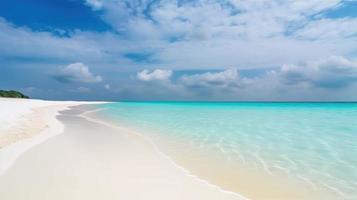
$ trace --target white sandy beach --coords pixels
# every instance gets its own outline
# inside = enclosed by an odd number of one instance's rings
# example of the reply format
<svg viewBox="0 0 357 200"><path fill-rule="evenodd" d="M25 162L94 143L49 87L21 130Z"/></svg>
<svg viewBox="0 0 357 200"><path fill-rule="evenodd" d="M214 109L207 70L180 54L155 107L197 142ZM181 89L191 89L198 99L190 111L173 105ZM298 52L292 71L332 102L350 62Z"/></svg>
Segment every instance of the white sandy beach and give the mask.
<svg viewBox="0 0 357 200"><path fill-rule="evenodd" d="M73 199L203 199L244 199L237 194L223 191L219 188L188 174L181 168L177 166L169 159L163 155L144 137L90 118L86 117L81 109L68 110L69 106L89 104L84 102L63 102L32 100L0 99L0 107L1 111L0 118L0 141L2 145L0 149L0 199L12 200Z"/></svg>

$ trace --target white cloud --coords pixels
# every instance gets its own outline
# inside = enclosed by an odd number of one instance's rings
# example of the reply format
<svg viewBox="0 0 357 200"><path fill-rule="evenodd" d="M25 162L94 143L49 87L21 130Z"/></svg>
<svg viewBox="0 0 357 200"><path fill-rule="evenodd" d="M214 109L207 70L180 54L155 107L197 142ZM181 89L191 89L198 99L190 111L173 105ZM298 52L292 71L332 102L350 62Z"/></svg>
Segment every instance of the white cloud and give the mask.
<svg viewBox="0 0 357 200"><path fill-rule="evenodd" d="M293 100L311 101L320 100L349 100L357 98L353 91L357 89L357 60L348 59L340 56L332 56L319 60L306 62L300 65L288 64L282 65L279 69L268 71L264 74L258 75L254 77L247 77L241 76L238 69L232 68L220 71L214 71L190 74L185 74L170 79L166 77L164 82L157 82L160 84L144 84L137 90L144 91L150 91L156 94L156 98L167 98L164 96L198 100L202 99L221 100L284 100L288 101ZM159 87L161 92L155 92Z"/></svg>
<svg viewBox="0 0 357 200"><path fill-rule="evenodd" d="M217 72L209 72L197 74L189 75L184 75L180 78L181 84L182 82L185 86L194 87L208 87L219 86L221 87L236 86L240 84L241 78L239 77L238 70L236 69L231 68L223 71Z"/></svg>
<svg viewBox="0 0 357 200"><path fill-rule="evenodd" d="M80 63L73 63L63 68L53 77L60 82L65 82L63 83L72 82L94 83L102 82L102 77L98 75L93 75L89 70L88 66L84 65L85 64L78 62Z"/></svg>
<svg viewBox="0 0 357 200"><path fill-rule="evenodd" d="M123 83L129 82L144 87L148 81L156 81L156 85L164 83L167 90L181 91L185 97L196 93L194 86L214 90L214 95L224 96L229 94L221 89L230 88L231 97L253 94L280 95L284 92L292 96L296 88L310 87L313 96L317 88L343 87L353 85L355 78L353 65L357 50L357 26L356 17L351 16L342 18L327 18L325 13L343 6L345 2L340 0L313 0L309 1L277 0L248 1L242 0L203 0L181 1L169 0L161 1L139 0L88 0L84 2L95 10L101 10L97 14L116 31L105 32L75 31L65 30L65 34L56 34L50 31L40 31L18 26L0 18L0 60L13 64L14 59L20 67L26 64L54 71L48 68L79 60L96 68L90 68L106 77L114 76L114 72L122 72L126 74L143 66L148 69L161 68L153 71L144 70L136 74L136 80L120 77ZM60 81L100 82L102 77L94 75L87 67L87 74L80 69L62 69L60 76L55 77ZM238 70L261 68L275 68L284 65L280 70L276 70L268 75L254 79L248 79L239 75ZM173 78L173 70L182 70L184 69L198 69L208 73L188 74L182 77ZM348 66L346 72L339 68L328 67L323 61L338 66ZM341 58L325 59L331 55L340 55L352 59ZM148 58L141 59L131 55L139 55L146 52ZM235 68L216 72L211 69L224 69L227 65ZM111 82L105 82L114 85L115 81ZM286 92L293 87L292 92ZM115 74L117 81L119 76Z"/></svg>
<svg viewBox="0 0 357 200"><path fill-rule="evenodd" d="M47 57L50 55L56 55L52 57L68 56L68 52L74 53L68 49L69 45L66 39L56 38L51 33L45 32L34 32L27 28L23 27L18 27L8 22L4 19L0 17L0 47L1 57L10 57L14 56L21 57L41 57L39 56ZM59 47L57 52L52 51L52 47ZM51 49L51 51L48 50Z"/></svg>
<svg viewBox="0 0 357 200"><path fill-rule="evenodd" d="M356 36L357 34L357 18L342 18L340 19L322 19L313 21L309 23L302 29L298 31L297 31L296 35L301 38L318 40L327 39L331 40L332 39L341 39Z"/></svg>
<svg viewBox="0 0 357 200"><path fill-rule="evenodd" d="M85 0L87 4L87 5L91 6L94 10L100 10L102 8L103 4L102 0Z"/></svg>
<svg viewBox="0 0 357 200"><path fill-rule="evenodd" d="M284 1L274 0L252 1L230 0L207 0L179 1L133 1L129 0L117 1L108 0L103 3L104 19L115 28L119 31L139 32L148 36L154 36L153 40L159 36L165 39L169 39L175 37L192 40L205 38L222 37L270 37L277 34L283 35L287 28L296 23L301 24L308 22L311 18L310 17L329 9L333 9L341 5L342 0L328 0L294 1L290 0ZM142 27L132 22L140 22L147 31L141 31Z"/></svg>
<svg viewBox="0 0 357 200"><path fill-rule="evenodd" d="M154 69L156 70L151 71L151 72L148 70L143 70L137 73L137 77L139 80L146 81L153 81L157 80L162 81L169 80L172 75L172 71L170 70Z"/></svg>
<svg viewBox="0 0 357 200"><path fill-rule="evenodd" d="M354 44L357 40L355 33L355 18L335 19L324 19L324 12L333 10L342 6L344 2L340 0L285 1L273 0L252 1L230 0L221 1L217 0L170 1L133 1L125 0L119 1L110 0L102 2L102 18L129 41L143 49L151 49L153 60L158 61L155 65L160 68L176 69L180 68L193 69L191 68L212 69L223 68L227 66L233 66L239 68L265 68L276 67L285 63L295 63L308 60L321 59L330 55L347 55L353 53L357 48ZM332 41L325 40L332 37L336 40ZM316 41L308 41L312 38Z"/></svg>
<svg viewBox="0 0 357 200"><path fill-rule="evenodd" d="M220 99L237 97L241 90L254 83L255 79L240 77L237 68L230 68L225 70L212 72L199 72L192 74L193 73L179 75L178 77L171 77L171 70L166 76L158 73L154 73L157 69L150 73L149 71L145 70L137 73L139 80L144 80L148 81L159 80L153 84L142 84L140 88L141 91L150 91L158 97L168 96L163 99L175 99L176 96L179 99L202 99L203 97L208 98L220 98ZM145 75L140 77L139 75Z"/></svg>
<svg viewBox="0 0 357 200"><path fill-rule="evenodd" d="M122 39L115 34L110 32L86 32L77 30L75 31L69 31L67 36L60 36L50 32L32 30L27 27L20 27L13 24L0 17L0 60L11 60L16 58L16 61L20 61L25 60L26 65L31 62L37 64L44 60L47 65L58 65L59 63L70 62L77 60L82 60L87 63L103 63L103 65L115 65L119 63L128 66L135 66L132 62L123 56L119 56L128 52L137 51L144 48L142 44L136 44Z"/></svg>
<svg viewBox="0 0 357 200"><path fill-rule="evenodd" d="M357 82L357 60L350 60L346 58L338 56L333 56L326 59L310 62L305 63L299 66L297 65L285 65L280 69L279 75L283 83L290 84L298 84L305 83L310 84L316 87L327 88L339 88L351 85L353 83Z"/></svg>
<svg viewBox="0 0 357 200"><path fill-rule="evenodd" d="M34 31L30 29L13 25L4 20L0 20L0 57L19 57L45 59L53 61L72 62L76 60L82 60L89 64L115 66L140 67L142 62L125 56L131 53L149 52L147 68L157 67L163 69L222 69L229 65L240 69L277 67L285 63L296 63L307 60L322 59L330 55L353 55L357 50L355 43L357 43L355 18L331 19L325 19L323 13L337 8L344 3L339 0L286 1L269 0L257 1L226 0L222 1L215 0L175 1L153 1L105 0L87 0L85 3L101 10L102 19L120 33L110 32L92 32L74 31L69 33L67 37L62 37L46 32Z"/></svg>

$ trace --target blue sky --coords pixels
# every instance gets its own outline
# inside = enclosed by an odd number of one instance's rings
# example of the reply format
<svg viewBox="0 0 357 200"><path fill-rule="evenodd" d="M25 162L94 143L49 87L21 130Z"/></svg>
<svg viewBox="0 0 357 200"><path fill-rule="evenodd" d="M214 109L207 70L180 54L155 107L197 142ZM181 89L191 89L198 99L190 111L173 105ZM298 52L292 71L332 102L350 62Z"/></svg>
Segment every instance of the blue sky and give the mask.
<svg viewBox="0 0 357 200"><path fill-rule="evenodd" d="M53 99L94 100L193 100L246 101L250 100L281 101L357 101L357 0L311 0L307 1L277 0L246 1L238 0L69 0L1 0L0 8L0 88L20 90L34 98Z"/></svg>

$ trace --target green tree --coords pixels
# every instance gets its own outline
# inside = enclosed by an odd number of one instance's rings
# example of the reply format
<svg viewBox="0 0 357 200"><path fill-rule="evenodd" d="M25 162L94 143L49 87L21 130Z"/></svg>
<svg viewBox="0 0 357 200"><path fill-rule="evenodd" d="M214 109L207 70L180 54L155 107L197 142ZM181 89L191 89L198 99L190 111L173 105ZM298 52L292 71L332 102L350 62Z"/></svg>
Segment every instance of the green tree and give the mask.
<svg viewBox="0 0 357 200"><path fill-rule="evenodd" d="M28 99L29 97L25 95L20 92L12 90L7 91L5 90L0 90L0 97L16 98L24 98Z"/></svg>

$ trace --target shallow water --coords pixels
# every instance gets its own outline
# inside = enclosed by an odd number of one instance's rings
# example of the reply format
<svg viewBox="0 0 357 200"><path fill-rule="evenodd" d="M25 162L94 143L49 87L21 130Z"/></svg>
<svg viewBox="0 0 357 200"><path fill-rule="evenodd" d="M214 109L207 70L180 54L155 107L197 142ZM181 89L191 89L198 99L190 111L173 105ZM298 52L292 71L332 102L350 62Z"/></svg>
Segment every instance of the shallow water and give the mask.
<svg viewBox="0 0 357 200"><path fill-rule="evenodd" d="M122 123L137 127L142 130L150 130L154 137L167 136L184 142L184 148L217 153L222 157L228 160L232 160L253 168L261 169L265 174L284 174L292 179L300 179L313 188L322 188L330 191L341 199L357 199L357 103L178 103L156 102L129 102L98 105L103 108L105 113Z"/></svg>

